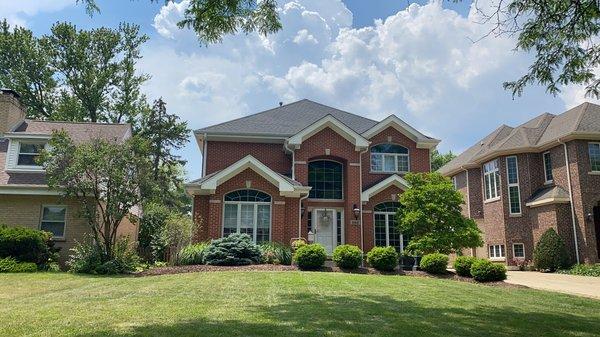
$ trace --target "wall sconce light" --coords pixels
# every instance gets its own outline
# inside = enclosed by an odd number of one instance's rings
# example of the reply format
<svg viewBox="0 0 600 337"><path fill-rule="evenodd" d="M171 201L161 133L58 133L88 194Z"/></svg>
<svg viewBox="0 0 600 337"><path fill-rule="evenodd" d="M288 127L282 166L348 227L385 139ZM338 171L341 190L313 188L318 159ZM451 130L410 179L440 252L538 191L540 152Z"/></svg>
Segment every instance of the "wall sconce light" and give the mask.
<svg viewBox="0 0 600 337"><path fill-rule="evenodd" d="M356 220L358 220L358 219L360 215L360 210L355 203L353 206L353 213Z"/></svg>
<svg viewBox="0 0 600 337"><path fill-rule="evenodd" d="M592 222L593 218L593 217L592 213L587 213L586 218L586 219L588 222Z"/></svg>

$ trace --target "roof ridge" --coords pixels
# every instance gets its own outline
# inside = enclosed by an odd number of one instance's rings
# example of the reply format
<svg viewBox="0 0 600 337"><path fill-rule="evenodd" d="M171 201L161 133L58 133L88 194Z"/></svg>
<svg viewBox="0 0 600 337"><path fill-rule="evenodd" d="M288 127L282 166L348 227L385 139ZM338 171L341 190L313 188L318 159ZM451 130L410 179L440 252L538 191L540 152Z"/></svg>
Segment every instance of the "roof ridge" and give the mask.
<svg viewBox="0 0 600 337"><path fill-rule="evenodd" d="M59 121L47 120L29 119L27 118L23 120L23 121L47 123L64 124L87 124L91 125L118 126L123 126L132 125L129 123L112 123L96 122L74 121Z"/></svg>
<svg viewBox="0 0 600 337"><path fill-rule="evenodd" d="M353 113L330 106L314 101L305 98L304 100L308 101L321 106L339 111L349 115L360 117L377 123L381 122ZM392 115L395 115L393 112Z"/></svg>
<svg viewBox="0 0 600 337"><path fill-rule="evenodd" d="M587 111L589 108L590 104L589 102L585 102L580 105L581 107L583 104L583 110L579 115L577 119L576 123L574 123L574 128L570 131L573 132L578 128L579 124L580 125L584 115Z"/></svg>

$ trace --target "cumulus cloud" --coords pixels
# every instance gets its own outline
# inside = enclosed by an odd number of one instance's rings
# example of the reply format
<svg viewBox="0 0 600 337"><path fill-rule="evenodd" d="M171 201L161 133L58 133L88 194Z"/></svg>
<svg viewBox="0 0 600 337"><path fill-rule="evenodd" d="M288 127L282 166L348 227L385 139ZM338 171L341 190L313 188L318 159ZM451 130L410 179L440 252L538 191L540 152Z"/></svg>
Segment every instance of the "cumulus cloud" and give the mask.
<svg viewBox="0 0 600 337"><path fill-rule="evenodd" d="M75 4L75 0L28 0L10 1L0 1L0 17L6 18L10 25L26 26L26 22L27 18L42 12L51 12L58 11L68 6Z"/></svg>
<svg viewBox="0 0 600 337"><path fill-rule="evenodd" d="M443 139L442 150L462 150L503 123L515 125L545 111L557 113L582 101L580 87L569 87L558 97L549 96L539 87L528 88L523 98L514 98L502 88L502 82L515 79L524 73L531 61L531 56L513 51L515 40L508 37L490 37L479 40L491 28L480 23L478 14L473 8L466 17L443 7L442 1L433 1L424 5L412 4L405 9L368 27L358 29L352 27L352 14L340 0L295 0L281 1L279 11L284 28L279 33L265 37L254 34L225 37L222 44L200 47L193 33L176 27L188 0L164 6L154 19L154 27L163 38L153 42L144 52L143 68L154 76L148 88L152 95L161 96L195 128L221 122L276 106L278 101L290 102L302 98L308 98L375 119L395 114L422 131ZM200 166L198 150L191 144L184 154L192 161L191 176L196 176Z"/></svg>

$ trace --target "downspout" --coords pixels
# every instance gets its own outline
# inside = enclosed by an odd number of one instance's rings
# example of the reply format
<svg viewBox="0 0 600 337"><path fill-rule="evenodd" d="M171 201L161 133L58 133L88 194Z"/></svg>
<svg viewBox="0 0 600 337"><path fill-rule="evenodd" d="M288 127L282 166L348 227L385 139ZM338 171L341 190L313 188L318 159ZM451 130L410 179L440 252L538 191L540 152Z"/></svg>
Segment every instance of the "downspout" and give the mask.
<svg viewBox="0 0 600 337"><path fill-rule="evenodd" d="M363 173L362 172L362 154L363 154L369 151L369 150L368 146L364 151L359 152L359 186L359 198L360 220L360 228L361 246L361 250L364 254L364 233L363 216L364 218L363 210L362 189L363 189L362 178ZM360 265L364 266L364 258Z"/></svg>
<svg viewBox="0 0 600 337"><path fill-rule="evenodd" d="M576 226L576 219L573 200L573 196L571 184L571 176L568 157L568 151L566 143L562 142L559 137L558 143L563 145L564 149L565 157L565 167L567 171L567 175L569 195L570 200L572 221L575 247L576 257L577 264L581 263L580 262L577 233Z"/></svg>
<svg viewBox="0 0 600 337"><path fill-rule="evenodd" d="M302 237L302 233L301 235L302 229L301 230L302 222L302 201L308 198L309 197L309 193L308 193L303 197L299 198L299 216L298 221L299 219L298 228L298 239L301 239Z"/></svg>
<svg viewBox="0 0 600 337"><path fill-rule="evenodd" d="M206 174L206 170L207 146L207 135L208 134L204 133L203 148L203 160L202 169L202 173L201 177L204 177Z"/></svg>
<svg viewBox="0 0 600 337"><path fill-rule="evenodd" d="M284 143L284 148L292 153L292 173L291 171L292 176L292 180L295 180L295 151L288 148L288 144L286 143Z"/></svg>
<svg viewBox="0 0 600 337"><path fill-rule="evenodd" d="M467 211L470 219L471 218L472 218L471 214L470 201L470 195L469 176L469 171L462 166L461 165L461 169L462 169L465 171L466 175L466 179L467 197Z"/></svg>

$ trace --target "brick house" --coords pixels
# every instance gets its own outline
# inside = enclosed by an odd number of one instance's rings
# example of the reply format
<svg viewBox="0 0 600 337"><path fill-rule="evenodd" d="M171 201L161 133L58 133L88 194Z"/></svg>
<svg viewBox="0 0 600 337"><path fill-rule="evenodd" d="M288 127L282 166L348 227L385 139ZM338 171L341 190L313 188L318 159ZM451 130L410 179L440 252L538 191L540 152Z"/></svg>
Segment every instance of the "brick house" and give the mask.
<svg viewBox="0 0 600 337"><path fill-rule="evenodd" d="M600 261L600 106L589 103L584 103L559 115L545 113L517 127L503 125L468 149L438 171L452 178L456 188L464 194L467 203L463 210L464 214L474 219L484 234L485 246L475 251L475 255L503 262L510 266L515 265L520 261L532 259L533 250L541 235L550 228L554 228L564 240L573 262L592 263Z"/></svg>
<svg viewBox="0 0 600 337"><path fill-rule="evenodd" d="M395 229L394 222L397 195L408 186L402 175L408 172L430 172L430 152L440 141L424 135L394 115L380 121L375 121L305 99L235 120L197 130L194 133L203 157L202 177L185 185L187 190L193 197L193 216L200 225L198 240L214 239L233 233L247 233L258 243L270 240L288 244L297 237L322 244L330 254L338 244L355 244L367 252L375 245L391 245L401 251L406 239Z"/></svg>
<svg viewBox="0 0 600 337"><path fill-rule="evenodd" d="M89 227L86 221L79 217L79 207L75 200L61 197L59 191L48 189L43 168L36 163L35 159L41 150L46 146L54 130L65 130L75 142L84 142L92 138L123 140L131 137L131 127L127 124L73 123L32 120L25 118L26 109L19 100L18 93L3 88L0 92L0 224L11 226L22 226L37 229L42 229L53 233L56 246L60 248L60 262L64 263L71 248L89 232ZM137 225L125 219L119 229L119 234L128 236L137 241Z"/></svg>

